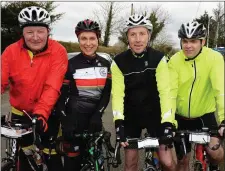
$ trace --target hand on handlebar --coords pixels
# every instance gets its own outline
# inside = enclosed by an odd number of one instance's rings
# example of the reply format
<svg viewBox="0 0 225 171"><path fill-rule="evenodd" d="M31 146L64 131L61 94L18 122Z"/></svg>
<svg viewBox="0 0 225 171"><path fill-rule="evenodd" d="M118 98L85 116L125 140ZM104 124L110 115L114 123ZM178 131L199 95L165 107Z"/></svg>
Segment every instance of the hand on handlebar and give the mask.
<svg viewBox="0 0 225 171"><path fill-rule="evenodd" d="M225 138L225 120L223 120L220 125L219 127L219 131L218 131L221 137Z"/></svg>
<svg viewBox="0 0 225 171"><path fill-rule="evenodd" d="M33 119L36 119L36 124L35 122L36 126L35 130L36 129L35 131L38 133L42 133L47 131L48 127L48 126L47 122L45 118L39 114L33 114Z"/></svg>
<svg viewBox="0 0 225 171"><path fill-rule="evenodd" d="M124 133L124 127L123 120L119 119L115 121L116 136L118 137L116 137L117 141L121 142L121 146L125 147L129 145L126 141L126 139Z"/></svg>
<svg viewBox="0 0 225 171"><path fill-rule="evenodd" d="M172 124L168 122L164 122L166 123L162 123L161 127L161 131L160 144L162 144L166 145L170 148L174 147L172 146L174 134L174 132L173 134L174 128Z"/></svg>

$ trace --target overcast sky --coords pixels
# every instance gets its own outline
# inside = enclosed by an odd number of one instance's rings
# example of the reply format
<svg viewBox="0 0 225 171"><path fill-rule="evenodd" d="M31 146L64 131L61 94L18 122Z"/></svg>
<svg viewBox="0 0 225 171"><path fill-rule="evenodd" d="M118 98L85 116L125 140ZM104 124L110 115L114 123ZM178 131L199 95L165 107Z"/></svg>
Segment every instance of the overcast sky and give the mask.
<svg viewBox="0 0 225 171"><path fill-rule="evenodd" d="M136 11L141 8L145 8L146 7L150 9L159 5L160 5L162 9L166 10L170 16L170 23L166 27L167 34L170 38L174 44L176 48L179 48L179 40L177 36L177 32L183 22L187 22L191 20L204 14L205 9L212 16L212 10L217 7L218 2L204 2L199 2L116 2L121 4L125 8L123 13L121 13L121 18L131 13L130 12L131 3L133 3ZM65 13L61 20L57 21L52 27L53 39L65 41L77 42L77 39L74 33L74 29L77 23L81 20L88 18L93 19L93 9L99 9L99 2L55 2L58 6L55 11L57 13L61 13L61 12ZM117 36L112 36L110 40L110 45L112 45L118 41Z"/></svg>

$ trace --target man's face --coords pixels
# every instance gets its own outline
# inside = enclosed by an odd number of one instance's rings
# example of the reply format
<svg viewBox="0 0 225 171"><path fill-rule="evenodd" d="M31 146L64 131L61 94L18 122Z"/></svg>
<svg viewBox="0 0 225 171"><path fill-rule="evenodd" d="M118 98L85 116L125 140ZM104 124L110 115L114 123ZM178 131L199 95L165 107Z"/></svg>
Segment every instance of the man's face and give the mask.
<svg viewBox="0 0 225 171"><path fill-rule="evenodd" d="M204 47L205 42L204 38L202 41L198 39L182 39L181 41L181 45L184 53L186 57L191 58L195 57L199 52L202 47L203 45Z"/></svg>
<svg viewBox="0 0 225 171"><path fill-rule="evenodd" d="M141 27L137 27L129 29L127 34L128 38L129 45L133 52L134 51L136 53L142 53L145 49L147 46L148 41L150 37L149 37L150 35L148 30L147 29L147 28L140 26Z"/></svg>
<svg viewBox="0 0 225 171"><path fill-rule="evenodd" d="M46 44L48 37L49 31L46 27L42 26L27 26L23 28L23 34L26 45L32 50L30 51L36 52L42 50Z"/></svg>
<svg viewBox="0 0 225 171"><path fill-rule="evenodd" d="M80 48L83 53L88 56L95 56L95 52L97 51L98 45L98 39L96 33L92 32L84 32L80 33L78 37L79 43Z"/></svg>

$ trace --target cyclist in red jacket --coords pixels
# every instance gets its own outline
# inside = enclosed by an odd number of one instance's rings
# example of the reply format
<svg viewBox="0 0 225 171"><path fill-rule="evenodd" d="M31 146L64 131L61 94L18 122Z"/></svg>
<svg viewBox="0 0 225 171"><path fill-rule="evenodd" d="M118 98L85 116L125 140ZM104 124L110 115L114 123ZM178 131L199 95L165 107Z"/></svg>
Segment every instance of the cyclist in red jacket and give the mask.
<svg viewBox="0 0 225 171"><path fill-rule="evenodd" d="M9 81L10 89L9 94L11 107L12 119L16 118L21 122L26 122L31 123L28 117L24 115L23 110L31 114L31 117L37 117L37 132L44 135L49 134L51 130L54 130L48 122L52 110L60 94L60 90L68 64L67 52L65 48L57 42L49 38L50 29L49 28L51 21L49 13L41 7L32 6L22 9L18 16L18 20L22 30L22 36L20 40L8 46L4 51L1 58L1 94L4 93ZM20 171L27 171L32 170L29 165L28 161L24 157L23 149L20 152ZM50 168L53 164L49 163L49 170L61 170L59 164L61 160L59 156L55 155L47 162L53 162L54 157L55 158L54 162L55 168ZM32 138L26 139L26 145L32 142Z"/></svg>

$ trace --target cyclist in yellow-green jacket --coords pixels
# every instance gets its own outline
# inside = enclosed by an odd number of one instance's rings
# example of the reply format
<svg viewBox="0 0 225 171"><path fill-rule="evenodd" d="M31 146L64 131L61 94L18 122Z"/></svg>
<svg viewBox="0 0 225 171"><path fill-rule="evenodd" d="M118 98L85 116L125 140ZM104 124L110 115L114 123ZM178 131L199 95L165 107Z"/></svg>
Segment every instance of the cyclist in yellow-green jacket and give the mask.
<svg viewBox="0 0 225 171"><path fill-rule="evenodd" d="M178 123L178 129L185 130L192 130L201 129L204 125L210 129L217 127L217 122L218 120L220 136L222 136L225 124L224 117L224 60L222 54L204 46L206 37L206 30L203 24L196 22L190 22L188 23L182 24L178 32L178 36L181 40L181 50L171 57L169 64L171 83L171 91L173 108L176 113L175 118ZM222 161L224 154L222 147L217 150L213 151L207 148L207 152L213 164L217 164ZM188 171L190 170L188 165L190 154L190 153L178 161L178 171ZM219 142L217 137L211 137L210 142L211 147ZM191 147L190 143L187 143L187 152L191 152ZM216 120L214 113L217 113L217 121Z"/></svg>

